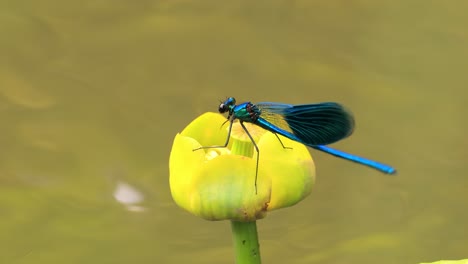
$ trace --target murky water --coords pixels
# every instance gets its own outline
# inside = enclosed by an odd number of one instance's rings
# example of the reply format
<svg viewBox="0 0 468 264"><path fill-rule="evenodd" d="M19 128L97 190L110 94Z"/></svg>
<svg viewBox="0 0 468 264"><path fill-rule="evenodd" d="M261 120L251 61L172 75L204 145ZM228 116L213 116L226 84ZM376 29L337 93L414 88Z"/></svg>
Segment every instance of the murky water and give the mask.
<svg viewBox="0 0 468 264"><path fill-rule="evenodd" d="M74 3L61 1L0 1L0 263L233 263L229 223L203 221L181 210L173 203L168 186L168 157L174 136L200 113L217 110L218 101L233 95L239 100L299 103L339 101L353 110L358 127L352 137L335 145L341 149L389 163L399 168L399 176L389 177L360 166L312 151L317 167L317 183L311 196L296 206L272 213L258 223L263 263L366 263L411 263L468 257L467 168L468 147L466 114L468 51L468 5L463 2L389 1L376 3L369 1L310 3L306 1L236 2L208 1L91 1Z"/></svg>

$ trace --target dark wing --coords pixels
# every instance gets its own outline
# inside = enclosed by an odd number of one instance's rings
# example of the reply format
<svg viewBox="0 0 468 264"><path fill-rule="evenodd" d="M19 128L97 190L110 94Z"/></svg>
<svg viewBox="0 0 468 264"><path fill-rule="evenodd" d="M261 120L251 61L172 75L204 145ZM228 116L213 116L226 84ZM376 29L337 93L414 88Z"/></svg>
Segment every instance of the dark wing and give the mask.
<svg viewBox="0 0 468 264"><path fill-rule="evenodd" d="M276 133L280 134L309 146L330 144L340 140L352 134L354 127L354 120L352 114L341 105L333 102L301 105L293 105L273 103L259 103L255 105L261 110L260 117L256 123L266 129Z"/></svg>

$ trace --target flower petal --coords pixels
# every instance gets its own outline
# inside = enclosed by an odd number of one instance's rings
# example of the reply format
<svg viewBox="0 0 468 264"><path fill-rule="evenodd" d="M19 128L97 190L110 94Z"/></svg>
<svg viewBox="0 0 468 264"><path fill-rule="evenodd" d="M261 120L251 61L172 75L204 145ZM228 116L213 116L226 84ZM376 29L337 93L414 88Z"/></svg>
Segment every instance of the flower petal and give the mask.
<svg viewBox="0 0 468 264"><path fill-rule="evenodd" d="M270 205L267 210L272 210L293 205L300 201L310 194L313 185L315 181L315 165L306 146L297 142L288 139L284 137L280 136L281 141L286 148L283 147L276 136L271 133L266 133L261 139L258 145L261 150L260 161L260 165L264 174L271 175L272 187L272 193Z"/></svg>
<svg viewBox="0 0 468 264"><path fill-rule="evenodd" d="M223 145L227 138L227 130L225 126L222 127L223 122L225 122L226 118L218 113L208 112L203 114L190 123L181 133L181 135L186 136L193 138L197 141L203 146Z"/></svg>
<svg viewBox="0 0 468 264"><path fill-rule="evenodd" d="M197 177L199 170L206 160L204 151L193 151L193 149L200 147L200 144L192 138L177 134L174 141L169 160L170 182L171 193L174 200L178 205L186 209L189 209L187 193L191 186L194 177Z"/></svg>
<svg viewBox="0 0 468 264"><path fill-rule="evenodd" d="M253 159L237 155L222 155L210 161L199 171L200 177L194 178L190 198L190 202L191 212L206 219L213 220L218 220L229 219L239 221L252 221L264 217L269 203L271 191L271 182L268 176L257 182L258 190L257 195L255 192L255 167L256 163Z"/></svg>

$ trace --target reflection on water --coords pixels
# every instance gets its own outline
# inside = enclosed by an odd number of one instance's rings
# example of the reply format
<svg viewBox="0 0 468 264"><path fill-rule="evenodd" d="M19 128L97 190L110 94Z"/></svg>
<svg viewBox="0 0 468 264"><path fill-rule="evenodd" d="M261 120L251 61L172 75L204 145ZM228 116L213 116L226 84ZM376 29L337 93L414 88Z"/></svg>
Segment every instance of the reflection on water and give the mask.
<svg viewBox="0 0 468 264"><path fill-rule="evenodd" d="M113 194L115 200L124 205L128 209L126 210L137 212L143 211L146 209L145 208L138 205L139 204L143 202L144 200L143 194L134 187L124 182L118 182Z"/></svg>
<svg viewBox="0 0 468 264"><path fill-rule="evenodd" d="M293 263L405 263L465 258L468 246L466 198L468 145L466 115L468 45L466 3L454 3L389 1L385 2L317 3L298 1L264 3L244 1L228 3L213 1L125 2L105 1L82 3L48 1L10 2L0 3L0 130L0 263L17 263L206 263L233 262L228 223L202 221L177 208L171 199L168 186L168 158L173 136L190 121L203 112L217 110L218 102L230 95L242 100L305 103L333 100L346 104L354 113L358 122L355 134L335 147L395 165L399 171L397 178L385 177L374 171L312 151L318 170L316 188L310 197L295 207L273 213L258 223L264 263L283 263L286 258Z"/></svg>

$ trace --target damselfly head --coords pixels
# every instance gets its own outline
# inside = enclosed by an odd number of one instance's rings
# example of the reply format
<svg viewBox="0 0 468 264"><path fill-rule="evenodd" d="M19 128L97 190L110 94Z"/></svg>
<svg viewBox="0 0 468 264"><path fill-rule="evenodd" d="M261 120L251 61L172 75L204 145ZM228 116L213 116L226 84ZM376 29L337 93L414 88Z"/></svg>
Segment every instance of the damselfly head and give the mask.
<svg viewBox="0 0 468 264"><path fill-rule="evenodd" d="M230 112L233 106L234 107L236 102L235 98L231 97L230 97L227 99L219 105L219 107L218 111L221 113Z"/></svg>

